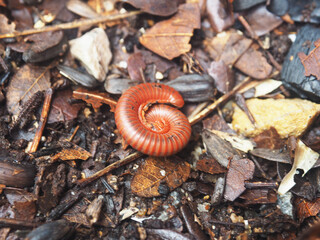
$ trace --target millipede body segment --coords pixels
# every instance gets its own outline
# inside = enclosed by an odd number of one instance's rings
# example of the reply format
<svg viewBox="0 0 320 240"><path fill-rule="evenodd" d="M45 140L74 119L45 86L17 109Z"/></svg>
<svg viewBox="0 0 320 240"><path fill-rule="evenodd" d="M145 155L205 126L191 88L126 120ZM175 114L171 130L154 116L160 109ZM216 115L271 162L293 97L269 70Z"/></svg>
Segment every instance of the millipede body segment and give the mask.
<svg viewBox="0 0 320 240"><path fill-rule="evenodd" d="M168 156L176 153L182 149L188 143L191 133L191 127L187 118L184 114L177 109L184 105L184 101L181 95L174 89L166 85L155 83L145 83L133 87L127 90L120 98L117 104L115 114L115 122L120 133L128 144L142 153L154 156Z"/></svg>

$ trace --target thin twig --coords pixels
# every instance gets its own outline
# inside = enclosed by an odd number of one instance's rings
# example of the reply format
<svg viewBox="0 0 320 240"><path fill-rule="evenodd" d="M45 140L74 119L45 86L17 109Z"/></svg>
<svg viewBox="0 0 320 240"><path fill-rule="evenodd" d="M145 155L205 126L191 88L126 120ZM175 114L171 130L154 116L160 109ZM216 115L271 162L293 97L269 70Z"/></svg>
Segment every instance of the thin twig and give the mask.
<svg viewBox="0 0 320 240"><path fill-rule="evenodd" d="M45 125L47 121L51 101L53 93L53 90L54 89L50 88L46 91L44 102L38 127L32 143L30 148L29 153L37 152L36 151L40 142Z"/></svg>
<svg viewBox="0 0 320 240"><path fill-rule="evenodd" d="M15 32L11 33L3 34L0 35L0 39L6 38L10 38L15 37L28 35L45 32L63 30L76 28L84 26L93 25L99 24L100 23L113 21L126 18L129 17L140 14L142 12L140 11L133 11L128 13L112 15L104 16L97 18L93 19L77 20L72 22L49 26L37 29L30 29L20 32Z"/></svg>
<svg viewBox="0 0 320 240"><path fill-rule="evenodd" d="M205 117L218 107L220 104L224 102L232 96L249 82L250 82L251 78L249 77L248 77L235 87L231 91L224 95L207 107L205 109L195 116L193 118L189 119L190 124L193 125Z"/></svg>
<svg viewBox="0 0 320 240"><path fill-rule="evenodd" d="M115 169L119 167L127 164L135 160L143 155L143 153L137 151L124 158L113 163L109 165L103 169L95 173L89 177L82 179L78 180L78 184L81 186L84 186L88 184Z"/></svg>

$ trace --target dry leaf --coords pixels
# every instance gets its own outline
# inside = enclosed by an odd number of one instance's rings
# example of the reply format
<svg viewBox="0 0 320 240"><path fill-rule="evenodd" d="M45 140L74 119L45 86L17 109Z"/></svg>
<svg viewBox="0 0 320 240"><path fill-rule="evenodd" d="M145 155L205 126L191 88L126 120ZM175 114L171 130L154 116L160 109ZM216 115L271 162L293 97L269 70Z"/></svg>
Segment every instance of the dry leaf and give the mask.
<svg viewBox="0 0 320 240"><path fill-rule="evenodd" d="M227 168L231 160L238 160L241 158L241 154L234 149L231 144L207 129L204 129L203 133L201 135L204 143L209 152L212 156L214 158L219 162L222 166Z"/></svg>
<svg viewBox="0 0 320 240"><path fill-rule="evenodd" d="M78 99L80 99L90 104L91 104L94 109L98 109L102 104L108 104L110 107L110 111L114 112L116 104L116 101L109 97L109 94L104 92L90 91L80 88L74 91L73 92L73 98Z"/></svg>
<svg viewBox="0 0 320 240"><path fill-rule="evenodd" d="M122 0L121 2L129 3L130 4L136 8L138 8L145 12L155 15L162 16L169 16L175 13L178 9L178 1L176 0L160 0L162 1L156 0L147 0L149 1L141 0Z"/></svg>
<svg viewBox="0 0 320 240"><path fill-rule="evenodd" d="M253 142L247 139L241 138L241 137L234 134L232 134L220 131L214 130L207 130L215 134L221 138L229 142L232 146L233 147L244 152L249 152L247 151L253 150L254 146Z"/></svg>
<svg viewBox="0 0 320 240"><path fill-rule="evenodd" d="M268 63L266 58L262 55L262 53L257 50L253 47L251 46L248 50L243 53L238 60L234 65L237 68L241 71L250 76L256 79L264 79L268 77L271 73L272 69L272 66Z"/></svg>
<svg viewBox="0 0 320 240"><path fill-rule="evenodd" d="M244 37L239 31L233 29L231 30L220 33L209 42L205 42L206 47L206 51L208 51L212 58L217 62L221 60L227 65L233 65L246 50L251 46L252 40Z"/></svg>
<svg viewBox="0 0 320 240"><path fill-rule="evenodd" d="M285 143L284 140L281 139L280 136L277 131L274 127L272 127L269 129L264 131L258 135L253 139L256 144L256 147L259 148L275 149L279 149L283 147Z"/></svg>
<svg viewBox="0 0 320 240"><path fill-rule="evenodd" d="M27 64L25 65L16 72L12 78L9 84L7 94L6 96L7 100L7 108L9 112L15 116L18 116L21 111L19 107L29 100L36 92L40 91L44 91L50 88L50 73L46 69L42 67L38 67Z"/></svg>
<svg viewBox="0 0 320 240"><path fill-rule="evenodd" d="M224 197L226 200L233 201L242 194L245 190L244 181L251 179L253 176L254 171L255 167L254 163L251 160L247 159L241 159L239 160L231 161L231 162L227 175L226 179L226 183Z"/></svg>
<svg viewBox="0 0 320 240"><path fill-rule="evenodd" d="M136 174L132 180L131 185L131 189L133 193L139 196L144 197L151 197L158 196L161 194L158 192L159 186L164 181L171 191L179 186L188 179L190 172L190 167L189 163L180 160L174 157L166 158L162 158L150 157L146 159L146 160L143 166L141 166Z"/></svg>
<svg viewBox="0 0 320 240"><path fill-rule="evenodd" d="M191 50L191 46L189 42L193 34L193 29L200 28L200 11L198 3L187 3L179 6L178 13L168 20L162 21L156 24L143 35L140 39L141 44L152 51L170 60L183 54Z"/></svg>
<svg viewBox="0 0 320 240"><path fill-rule="evenodd" d="M296 184L294 180L294 176L299 168L303 170L303 176L312 168L317 161L320 155L320 154L307 147L301 140L298 140L296 150L295 148L295 153L294 162L292 168L288 174L284 177L279 187L278 192L280 195L284 194L288 191Z"/></svg>
<svg viewBox="0 0 320 240"><path fill-rule="evenodd" d="M55 95L53 100L51 104L50 112L48 117L48 121L49 125L51 123L63 121L70 121L76 118L77 118L78 113L81 108L84 105L81 103L70 104L69 101L70 100L72 95L72 91L68 89L69 90L58 91Z"/></svg>
<svg viewBox="0 0 320 240"><path fill-rule="evenodd" d="M132 54L128 59L127 63L128 65L127 69L131 80L140 81L144 80L142 78L143 71L146 67L146 65L143 59L142 53L141 52L137 52L137 53Z"/></svg>
<svg viewBox="0 0 320 240"><path fill-rule="evenodd" d="M91 155L89 152L82 148L77 145L73 144L70 142L66 143L69 145L70 143L71 147L69 148L64 148L58 153L51 158L51 162L53 162L59 159L63 161L70 160L74 160L78 159L83 160L87 160Z"/></svg>
<svg viewBox="0 0 320 240"><path fill-rule="evenodd" d="M227 172L227 169L221 166L216 160L212 158L208 159L209 158L205 158L197 161L196 169L200 171L201 171L212 174L218 174Z"/></svg>
<svg viewBox="0 0 320 240"><path fill-rule="evenodd" d="M0 34L14 33L13 32L15 31L15 27L16 27L15 23L13 21L10 25L9 22L7 21L9 21L5 15L1 14L0 15ZM1 6L1 2L0 0L0 4Z"/></svg>
<svg viewBox="0 0 320 240"><path fill-rule="evenodd" d="M320 70L319 66L320 62L319 63L320 53L320 48L319 50L320 43L320 39L318 39L314 42L315 48L309 53L308 57L304 52L299 52L298 55L305 69L305 76L309 76L311 75L315 76L319 81L320 79Z"/></svg>
<svg viewBox="0 0 320 240"><path fill-rule="evenodd" d="M253 137L264 131L274 127L277 131L281 138L286 138L289 136L298 136L302 134L317 115L320 109L320 105L306 100L298 99L258 99L254 98L246 101L248 107L255 120L255 125L253 125L244 112L239 107L235 106L232 124L234 129L245 136Z"/></svg>
<svg viewBox="0 0 320 240"><path fill-rule="evenodd" d="M300 222L303 222L304 219L311 216L315 216L319 213L320 209L320 198L316 198L315 200L311 201L301 198L297 197L299 198L296 198L295 203L297 210L297 216Z"/></svg>

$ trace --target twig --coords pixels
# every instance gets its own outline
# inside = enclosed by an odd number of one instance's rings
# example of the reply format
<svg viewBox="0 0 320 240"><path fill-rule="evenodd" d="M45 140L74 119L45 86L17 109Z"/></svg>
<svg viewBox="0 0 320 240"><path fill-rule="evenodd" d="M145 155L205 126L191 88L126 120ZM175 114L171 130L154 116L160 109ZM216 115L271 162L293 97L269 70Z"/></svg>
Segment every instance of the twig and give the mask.
<svg viewBox="0 0 320 240"><path fill-rule="evenodd" d="M128 13L112 15L104 16L95 19L91 19L79 20L68 23L66 23L50 26L45 27L37 29L30 29L20 32L9 33L0 35L0 39L7 38L22 36L39 33L45 32L62 30L71 29L83 26L94 25L105 22L113 21L129 17L140 14L142 12L140 11L133 11Z"/></svg>
<svg viewBox="0 0 320 240"><path fill-rule="evenodd" d="M90 177L78 180L78 184L83 187L84 186L88 184L106 174L115 169L119 167L127 164L135 160L143 155L143 153L137 151L124 158L113 163L109 165L103 169L97 172L90 176Z"/></svg>
<svg viewBox="0 0 320 240"><path fill-rule="evenodd" d="M33 223L29 221L20 220L14 219L4 218L0 218L0 227L8 227L17 229L34 228L35 228L42 224L43 223Z"/></svg>
<svg viewBox="0 0 320 240"><path fill-rule="evenodd" d="M46 91L44 102L38 127L32 143L30 148L29 153L37 152L36 151L40 142L45 125L47 121L51 101L53 93L53 90L54 89L50 88Z"/></svg>
<svg viewBox="0 0 320 240"><path fill-rule="evenodd" d="M213 103L207 107L195 116L193 118L189 119L190 124L193 125L205 117L209 114L214 110L222 103L228 99L232 96L239 90L247 84L251 79L252 78L248 77L239 84L232 90L226 94L221 97Z"/></svg>

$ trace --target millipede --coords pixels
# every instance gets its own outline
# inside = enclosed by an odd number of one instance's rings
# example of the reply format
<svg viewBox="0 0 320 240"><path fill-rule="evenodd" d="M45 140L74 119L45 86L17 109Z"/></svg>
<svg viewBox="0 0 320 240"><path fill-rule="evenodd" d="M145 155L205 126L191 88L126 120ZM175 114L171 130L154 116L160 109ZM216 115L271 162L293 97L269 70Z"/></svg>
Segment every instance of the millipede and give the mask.
<svg viewBox="0 0 320 240"><path fill-rule="evenodd" d="M116 106L115 115L115 121L118 129L125 141L135 149L145 154L153 156L167 156L175 154L185 147L188 142L191 135L191 127L187 118L182 112L177 109L184 105L184 100L178 91L166 85L157 83L145 83L130 88L122 94Z"/></svg>

